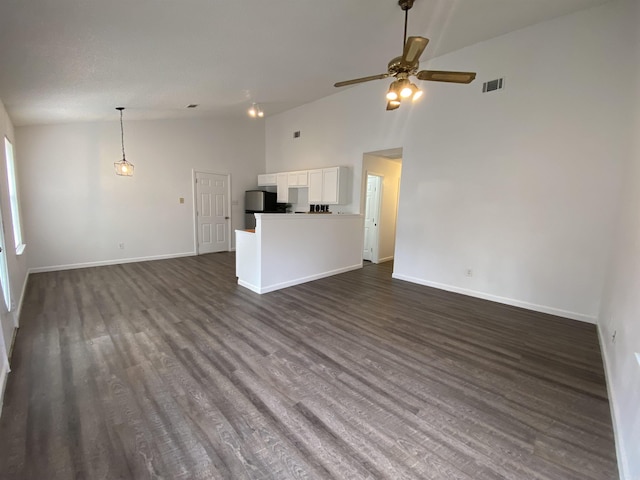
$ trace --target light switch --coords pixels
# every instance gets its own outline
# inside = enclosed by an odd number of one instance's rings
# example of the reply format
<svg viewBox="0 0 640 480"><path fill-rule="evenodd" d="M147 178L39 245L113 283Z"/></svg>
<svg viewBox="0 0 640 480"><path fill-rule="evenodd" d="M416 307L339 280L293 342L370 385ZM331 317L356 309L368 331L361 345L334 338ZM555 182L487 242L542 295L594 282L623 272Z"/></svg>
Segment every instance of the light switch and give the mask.
<svg viewBox="0 0 640 480"><path fill-rule="evenodd" d="M182 204L184 204L184 197L180 197L179 199L179 203Z"/></svg>

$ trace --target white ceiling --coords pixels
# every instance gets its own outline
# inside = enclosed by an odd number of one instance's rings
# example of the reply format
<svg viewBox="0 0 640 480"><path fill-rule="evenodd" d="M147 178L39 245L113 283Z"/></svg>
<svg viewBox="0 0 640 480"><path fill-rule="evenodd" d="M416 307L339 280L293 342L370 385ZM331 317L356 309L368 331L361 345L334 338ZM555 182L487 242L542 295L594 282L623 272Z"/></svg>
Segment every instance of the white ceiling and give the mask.
<svg viewBox="0 0 640 480"><path fill-rule="evenodd" d="M401 53L404 13L394 0L0 0L0 96L15 125L117 119L116 106L126 106L126 119L244 115L252 100L260 103L267 116L335 93L334 82L386 72L387 61ZM417 0L409 15L409 35L422 35L431 39L422 61L560 15L602 3L608 0ZM194 110L184 108L192 102L200 105Z"/></svg>

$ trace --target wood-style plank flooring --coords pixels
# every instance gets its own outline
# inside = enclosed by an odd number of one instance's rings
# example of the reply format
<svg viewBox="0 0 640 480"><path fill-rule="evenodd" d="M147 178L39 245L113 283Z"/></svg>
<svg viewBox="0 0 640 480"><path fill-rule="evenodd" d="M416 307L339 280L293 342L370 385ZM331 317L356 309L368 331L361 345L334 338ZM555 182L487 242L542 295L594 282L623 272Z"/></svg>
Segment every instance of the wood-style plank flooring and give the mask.
<svg viewBox="0 0 640 480"><path fill-rule="evenodd" d="M474 479L615 479L617 472L611 422L596 327L391 279L391 264L369 265L359 270L260 296L236 285L234 254L222 254L31 275L29 281L0 423L0 478L5 479Z"/></svg>

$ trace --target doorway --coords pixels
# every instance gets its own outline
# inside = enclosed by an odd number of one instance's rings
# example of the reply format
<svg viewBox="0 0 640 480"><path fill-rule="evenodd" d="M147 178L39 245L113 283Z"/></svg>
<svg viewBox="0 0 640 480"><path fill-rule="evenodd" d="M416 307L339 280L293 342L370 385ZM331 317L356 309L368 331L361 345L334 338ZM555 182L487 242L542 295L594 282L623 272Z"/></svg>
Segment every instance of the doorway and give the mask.
<svg viewBox="0 0 640 480"><path fill-rule="evenodd" d="M205 172L194 172L195 212L195 227L196 251L197 255L226 251L230 251L230 226L231 222L229 201L230 195L230 174L217 174Z"/></svg>
<svg viewBox="0 0 640 480"><path fill-rule="evenodd" d="M394 260L395 248L396 224L402 164L402 148L387 149L363 154L360 210L364 218L363 253L363 260L379 263Z"/></svg>
<svg viewBox="0 0 640 480"><path fill-rule="evenodd" d="M378 175L371 174L367 174L365 201L364 228L364 238L363 259L378 263L378 242L379 236L378 227L380 212L380 203L382 196L381 190L383 183L383 177Z"/></svg>

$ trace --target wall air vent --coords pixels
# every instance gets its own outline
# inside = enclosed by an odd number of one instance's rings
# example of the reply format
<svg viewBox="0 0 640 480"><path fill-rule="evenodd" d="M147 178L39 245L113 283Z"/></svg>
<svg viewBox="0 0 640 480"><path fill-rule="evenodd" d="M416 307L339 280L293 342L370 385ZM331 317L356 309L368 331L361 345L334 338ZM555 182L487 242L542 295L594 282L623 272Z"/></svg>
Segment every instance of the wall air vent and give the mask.
<svg viewBox="0 0 640 480"><path fill-rule="evenodd" d="M494 91L503 89L504 87L504 78L500 78L486 82L483 83L483 93L486 93Z"/></svg>

